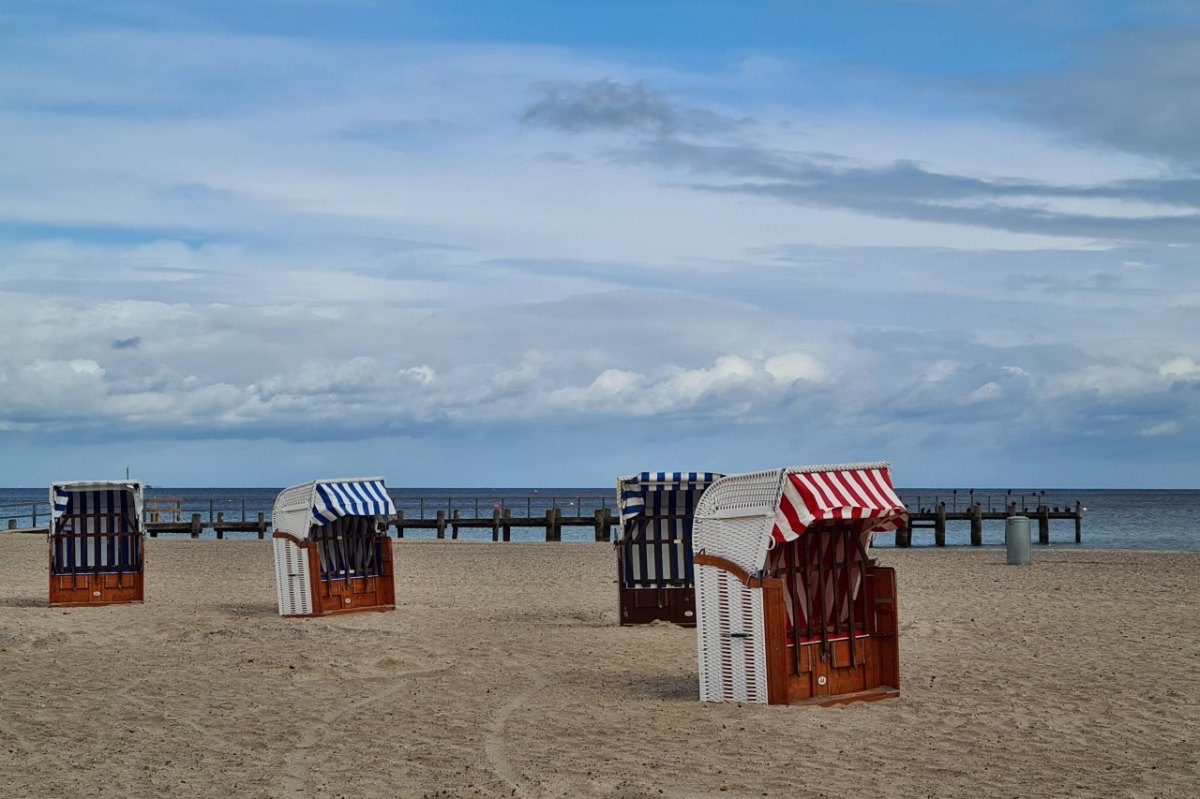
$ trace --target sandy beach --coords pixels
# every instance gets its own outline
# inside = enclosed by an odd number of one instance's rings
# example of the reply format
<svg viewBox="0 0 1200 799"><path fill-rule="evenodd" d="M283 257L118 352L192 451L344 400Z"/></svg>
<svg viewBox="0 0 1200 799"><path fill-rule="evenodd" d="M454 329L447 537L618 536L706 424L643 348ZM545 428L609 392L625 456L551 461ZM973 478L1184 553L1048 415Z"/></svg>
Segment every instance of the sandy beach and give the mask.
<svg viewBox="0 0 1200 799"><path fill-rule="evenodd" d="M145 605L79 609L47 608L45 539L4 533L0 542L0 795L7 797L462 797L931 796L944 797L1192 797L1200 793L1200 631L1195 605L1200 581L1200 554L1035 549L1032 567L1006 567L1003 550L883 550L877 554L898 571L902 625L902 697L897 700L832 708L707 705L697 702L695 632L663 624L617 627L613 556L609 545L395 542L398 611L305 620L277 616L270 542L150 539Z"/></svg>

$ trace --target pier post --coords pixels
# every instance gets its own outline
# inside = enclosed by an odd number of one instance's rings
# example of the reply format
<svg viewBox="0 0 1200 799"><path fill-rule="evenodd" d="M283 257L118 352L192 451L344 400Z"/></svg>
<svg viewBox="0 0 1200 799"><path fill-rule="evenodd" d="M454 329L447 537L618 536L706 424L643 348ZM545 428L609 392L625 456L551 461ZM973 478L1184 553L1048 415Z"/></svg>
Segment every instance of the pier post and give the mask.
<svg viewBox="0 0 1200 799"><path fill-rule="evenodd" d="M12 530L16 529L17 524L17 520L14 518L10 518L8 521L8 530Z"/></svg>
<svg viewBox="0 0 1200 799"><path fill-rule="evenodd" d="M199 538L202 529L201 522L201 515L198 513L192 513L190 535L194 539Z"/></svg>
<svg viewBox="0 0 1200 799"><path fill-rule="evenodd" d="M457 508L452 511L451 532L451 540L458 540L459 526L457 523L460 517L460 512Z"/></svg>
<svg viewBox="0 0 1200 799"><path fill-rule="evenodd" d="M935 544L940 547L946 546L946 506L943 500L938 504L935 522Z"/></svg>
<svg viewBox="0 0 1200 799"><path fill-rule="evenodd" d="M261 540L265 538L265 534L267 527L267 523L265 519L265 512L258 512L258 527L257 531L258 537Z"/></svg>
<svg viewBox="0 0 1200 799"><path fill-rule="evenodd" d="M1043 504L1037 507L1039 544L1048 545L1050 542L1049 507Z"/></svg>
<svg viewBox="0 0 1200 799"><path fill-rule="evenodd" d="M511 509L506 507L503 510L502 516L503 520L503 541L507 542L511 541L511 533L512 527L511 520Z"/></svg>
<svg viewBox="0 0 1200 799"><path fill-rule="evenodd" d="M446 515L445 510L438 510L436 513L437 539L445 539L446 521Z"/></svg>
<svg viewBox="0 0 1200 799"><path fill-rule="evenodd" d="M1075 527L1075 543L1081 543L1082 525L1082 508L1081 503L1077 500L1075 504L1075 515L1074 519Z"/></svg>
<svg viewBox="0 0 1200 799"><path fill-rule="evenodd" d="M978 546L982 545L983 515L982 506L977 504L973 504L970 510L971 518L970 523L971 527L970 529L971 545Z"/></svg>
<svg viewBox="0 0 1200 799"><path fill-rule="evenodd" d="M903 529L895 531L895 545L899 548L907 548L911 547L912 533L912 524L910 515Z"/></svg>
<svg viewBox="0 0 1200 799"><path fill-rule="evenodd" d="M217 515L217 525L224 524L224 513L220 511ZM215 529L216 537L219 539L223 539L224 535L223 531L218 527Z"/></svg>
<svg viewBox="0 0 1200 799"><path fill-rule="evenodd" d="M493 505L492 524L492 541L497 543L500 539L500 532L501 526L500 522L501 516L501 511L498 505Z"/></svg>
<svg viewBox="0 0 1200 799"><path fill-rule="evenodd" d="M596 509L593 514L594 520L594 527L595 541L600 542L608 541L609 537L608 532L608 522L607 515L604 509Z"/></svg>
<svg viewBox="0 0 1200 799"><path fill-rule="evenodd" d="M393 522L396 529L396 534L397 538L404 538L404 511L401 509L397 509Z"/></svg>
<svg viewBox="0 0 1200 799"><path fill-rule="evenodd" d="M546 510L546 542L556 542L561 541L561 510L556 507L553 507Z"/></svg>

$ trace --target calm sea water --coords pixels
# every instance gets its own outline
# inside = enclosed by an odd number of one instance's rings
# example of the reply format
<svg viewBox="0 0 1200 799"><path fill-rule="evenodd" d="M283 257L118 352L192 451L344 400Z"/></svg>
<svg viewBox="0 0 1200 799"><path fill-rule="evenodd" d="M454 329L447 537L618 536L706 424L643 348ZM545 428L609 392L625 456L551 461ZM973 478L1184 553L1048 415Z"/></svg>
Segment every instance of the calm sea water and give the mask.
<svg viewBox="0 0 1200 799"><path fill-rule="evenodd" d="M1077 501L1085 508L1082 544L1075 545L1073 521L1051 521L1051 547L1102 549L1200 550L1200 490L1049 490L1041 492L978 489L973 495L986 509L1001 510L1008 500L1032 510L1042 502L1052 507L1073 507ZM512 509L512 516L544 516L547 508L560 507L565 515L590 515L600 507L615 509L615 488L526 488L490 489L393 488L388 491L407 518L433 518L438 510L458 510L463 517L478 515L490 518L493 505ZM147 499L180 498L186 520L198 512L205 523L224 512L226 520L255 519L261 511L269 519L278 488L153 488L147 491ZM36 508L39 525L45 525L49 510L48 489L0 489L0 528L8 528L8 518L17 518L18 527L31 527L31 512ZM931 489L901 489L899 493L911 509L935 507L939 500L963 511L973 496L966 491ZM948 546L969 546L969 524L950 522L947 531ZM1004 522L984 522L984 545L1003 546ZM589 541L593 539L592 528L564 527L563 541ZM536 541L544 539L544 528L513 528L513 540ZM913 546L933 546L933 530L914 530ZM462 530L460 539L490 540L490 530ZM436 537L433 530L409 530L405 537L416 539ZM878 537L877 546L891 546L890 536ZM229 538L256 538L255 534L229 534ZM213 537L213 532L206 529L202 537Z"/></svg>

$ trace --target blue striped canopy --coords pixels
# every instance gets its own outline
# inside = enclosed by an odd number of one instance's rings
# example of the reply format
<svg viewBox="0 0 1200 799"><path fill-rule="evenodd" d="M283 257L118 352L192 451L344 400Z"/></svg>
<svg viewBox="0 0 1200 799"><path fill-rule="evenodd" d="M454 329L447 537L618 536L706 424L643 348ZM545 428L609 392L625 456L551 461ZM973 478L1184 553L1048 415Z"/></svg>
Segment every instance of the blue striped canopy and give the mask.
<svg viewBox="0 0 1200 799"><path fill-rule="evenodd" d="M667 492L703 489L724 475L718 473L704 472L643 472L635 476L620 478L619 483L620 489L618 499L620 517L623 524L645 512L647 494L654 492Z"/></svg>
<svg viewBox="0 0 1200 799"><path fill-rule="evenodd" d="M356 480L337 482L319 482L315 484L311 511L313 522L322 525L329 524L342 516L392 516L395 512L395 507L385 488L383 480Z"/></svg>

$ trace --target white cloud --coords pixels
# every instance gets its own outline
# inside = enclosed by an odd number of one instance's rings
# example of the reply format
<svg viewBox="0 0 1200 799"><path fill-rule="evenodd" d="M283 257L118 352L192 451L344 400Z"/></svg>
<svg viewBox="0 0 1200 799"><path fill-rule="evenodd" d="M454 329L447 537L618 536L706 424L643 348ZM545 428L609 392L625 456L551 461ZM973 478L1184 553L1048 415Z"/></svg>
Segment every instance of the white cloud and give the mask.
<svg viewBox="0 0 1200 799"><path fill-rule="evenodd" d="M1180 431L1181 425L1176 421L1169 421L1147 427L1141 431L1141 435L1148 437L1153 437L1173 435Z"/></svg>
<svg viewBox="0 0 1200 799"><path fill-rule="evenodd" d="M1200 377L1200 365L1193 358L1186 356L1179 356L1164 362L1159 368L1158 373L1164 377L1175 378L1194 379Z"/></svg>

